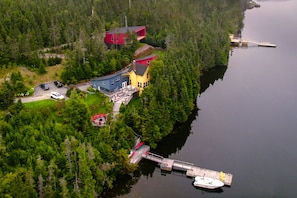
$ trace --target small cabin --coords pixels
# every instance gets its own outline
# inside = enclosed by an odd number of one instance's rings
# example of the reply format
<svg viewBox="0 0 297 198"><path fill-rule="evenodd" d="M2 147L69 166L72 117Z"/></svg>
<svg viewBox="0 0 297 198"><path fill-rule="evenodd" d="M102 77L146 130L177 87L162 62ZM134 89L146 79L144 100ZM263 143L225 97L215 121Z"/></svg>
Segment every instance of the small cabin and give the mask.
<svg viewBox="0 0 297 198"><path fill-rule="evenodd" d="M93 126L101 127L106 125L107 121L107 116L104 112L104 114L99 114L93 115L91 119Z"/></svg>

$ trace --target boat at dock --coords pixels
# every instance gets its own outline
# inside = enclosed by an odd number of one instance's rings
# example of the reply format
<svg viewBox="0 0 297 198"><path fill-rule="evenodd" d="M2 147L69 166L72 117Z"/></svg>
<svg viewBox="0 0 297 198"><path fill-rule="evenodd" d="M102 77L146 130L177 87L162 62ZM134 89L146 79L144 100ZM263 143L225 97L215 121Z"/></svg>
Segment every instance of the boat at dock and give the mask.
<svg viewBox="0 0 297 198"><path fill-rule="evenodd" d="M262 42L258 43L258 46L263 47L276 47L276 44L275 44L268 42Z"/></svg>
<svg viewBox="0 0 297 198"><path fill-rule="evenodd" d="M224 186L224 183L222 181L215 179L207 177L201 176L196 176L193 183L194 186L208 189L216 189Z"/></svg>

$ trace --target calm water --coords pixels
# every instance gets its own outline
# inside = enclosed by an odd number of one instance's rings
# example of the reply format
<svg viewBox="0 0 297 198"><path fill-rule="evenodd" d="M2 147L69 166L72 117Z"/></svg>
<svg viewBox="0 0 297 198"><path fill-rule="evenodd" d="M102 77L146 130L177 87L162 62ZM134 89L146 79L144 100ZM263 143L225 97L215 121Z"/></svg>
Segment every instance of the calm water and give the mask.
<svg viewBox="0 0 297 198"><path fill-rule="evenodd" d="M267 48L254 46L234 49L227 69L222 68L211 72L203 79L205 91L198 96L197 103L199 110L195 111L187 123L177 129L175 134L165 139L154 152L170 158L191 162L201 167L233 173L233 182L231 187L223 187L221 192L209 192L192 187L191 179L186 177L182 172L162 173L156 164L146 161L141 161L140 170L133 175L123 179L117 187L120 192L115 193L121 197L140 197L144 198L157 197L273 197L297 197L297 61L297 0L263 0L258 2L262 7L246 11L245 24L242 34L243 38L259 41L267 41L277 44L277 48Z"/></svg>

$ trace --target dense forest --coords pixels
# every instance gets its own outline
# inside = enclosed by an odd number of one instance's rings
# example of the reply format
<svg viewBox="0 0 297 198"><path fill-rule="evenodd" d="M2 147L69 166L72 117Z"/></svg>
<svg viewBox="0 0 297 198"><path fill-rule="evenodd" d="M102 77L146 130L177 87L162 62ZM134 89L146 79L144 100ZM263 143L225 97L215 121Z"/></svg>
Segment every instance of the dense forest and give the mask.
<svg viewBox="0 0 297 198"><path fill-rule="evenodd" d="M143 42L163 49L165 54L152 63L150 73L152 77L151 85L146 89L134 105L122 107L120 117L115 121L111 121L108 126L98 129L93 127L90 122L90 110L78 92L72 91L70 99L63 102L57 102L55 106L36 109L26 108L20 101L13 103L14 84L7 82L2 84L0 92L0 106L2 110L0 117L0 197L100 197L105 189L112 188L117 176L131 172L137 168L128 163L127 156L134 140L134 132L141 134L144 141L154 148L160 140L171 132L175 124L185 122L194 107L194 103L199 92L199 78L202 72L216 66L225 66L228 60L229 50L229 33L235 33L241 29L243 17L242 0L214 0L210 1L200 0L132 0L128 1L108 0L26 0L19 1L2 0L0 4L0 62L1 68L23 65L39 73L46 73L45 66L52 65L42 56L47 48L56 53L62 53L67 56L62 63L64 68L61 78L65 83L74 83L97 76L103 75L120 69L132 60L134 51L140 44L133 40L132 44L119 49L107 49L103 41L105 30L125 26L125 17L127 17L129 26L145 25L147 29L147 37Z"/></svg>

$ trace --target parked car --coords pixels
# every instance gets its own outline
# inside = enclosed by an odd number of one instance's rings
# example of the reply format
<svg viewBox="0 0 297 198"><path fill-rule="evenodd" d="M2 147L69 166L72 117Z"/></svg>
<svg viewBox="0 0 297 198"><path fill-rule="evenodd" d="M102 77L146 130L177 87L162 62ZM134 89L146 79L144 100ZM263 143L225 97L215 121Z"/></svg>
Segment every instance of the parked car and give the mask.
<svg viewBox="0 0 297 198"><path fill-rule="evenodd" d="M57 92L51 92L51 98L55 99L60 100L65 98L64 95L61 94Z"/></svg>
<svg viewBox="0 0 297 198"><path fill-rule="evenodd" d="M57 80L55 81L54 82L55 86L59 88L63 87L63 83Z"/></svg>
<svg viewBox="0 0 297 198"><path fill-rule="evenodd" d="M49 90L49 85L47 84L40 84L40 87L44 90Z"/></svg>

